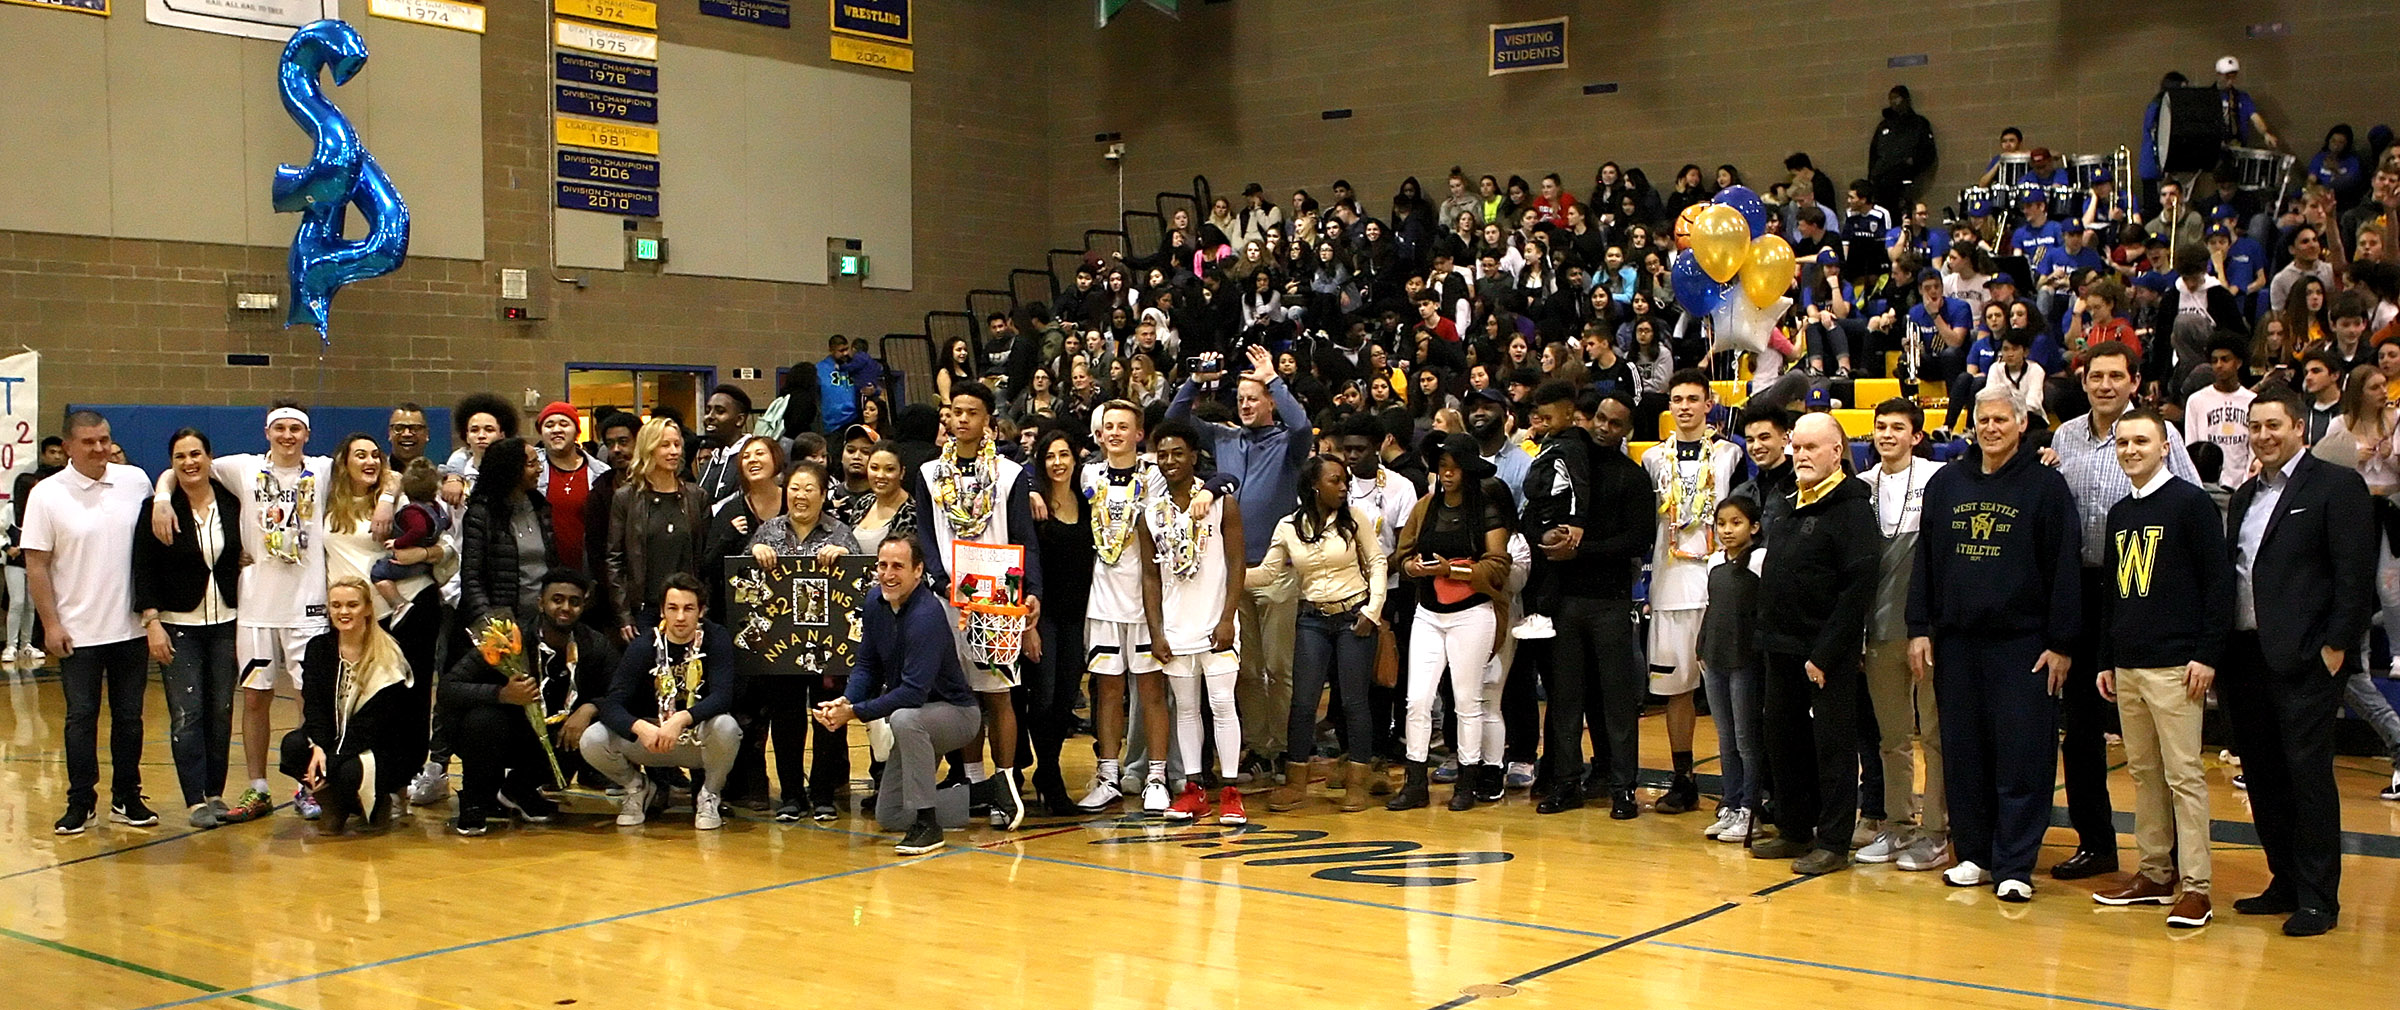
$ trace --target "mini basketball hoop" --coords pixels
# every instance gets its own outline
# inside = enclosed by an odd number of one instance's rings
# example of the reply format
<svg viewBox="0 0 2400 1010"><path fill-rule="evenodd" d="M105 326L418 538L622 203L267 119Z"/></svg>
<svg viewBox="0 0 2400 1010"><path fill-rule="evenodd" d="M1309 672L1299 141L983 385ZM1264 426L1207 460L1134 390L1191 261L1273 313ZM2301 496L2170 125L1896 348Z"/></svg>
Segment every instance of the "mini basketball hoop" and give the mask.
<svg viewBox="0 0 2400 1010"><path fill-rule="evenodd" d="M961 601L958 605L965 633L968 651L973 659L991 666L1004 667L1014 664L1019 657L1028 613L1026 608Z"/></svg>

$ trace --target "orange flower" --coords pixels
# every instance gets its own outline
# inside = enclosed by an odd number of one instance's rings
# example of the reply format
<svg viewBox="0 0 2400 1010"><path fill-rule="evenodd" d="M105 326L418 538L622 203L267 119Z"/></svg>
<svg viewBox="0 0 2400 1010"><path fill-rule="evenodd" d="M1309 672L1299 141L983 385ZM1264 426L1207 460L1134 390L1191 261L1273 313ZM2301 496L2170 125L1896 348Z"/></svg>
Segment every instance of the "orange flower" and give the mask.
<svg viewBox="0 0 2400 1010"><path fill-rule="evenodd" d="M500 665L503 655L498 647L493 643L487 641L481 646L480 653L481 657L487 664L496 668Z"/></svg>

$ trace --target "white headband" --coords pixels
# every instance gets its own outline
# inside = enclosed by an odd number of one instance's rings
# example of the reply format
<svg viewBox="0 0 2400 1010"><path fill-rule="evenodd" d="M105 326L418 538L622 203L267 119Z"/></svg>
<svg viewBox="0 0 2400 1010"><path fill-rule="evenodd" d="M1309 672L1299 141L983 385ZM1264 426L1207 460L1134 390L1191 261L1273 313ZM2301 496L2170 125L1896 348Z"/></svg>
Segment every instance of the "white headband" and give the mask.
<svg viewBox="0 0 2400 1010"><path fill-rule="evenodd" d="M266 421L269 426L280 420L294 420L306 427L310 426L309 418L306 413L296 408L288 407L281 407L270 411L266 417Z"/></svg>

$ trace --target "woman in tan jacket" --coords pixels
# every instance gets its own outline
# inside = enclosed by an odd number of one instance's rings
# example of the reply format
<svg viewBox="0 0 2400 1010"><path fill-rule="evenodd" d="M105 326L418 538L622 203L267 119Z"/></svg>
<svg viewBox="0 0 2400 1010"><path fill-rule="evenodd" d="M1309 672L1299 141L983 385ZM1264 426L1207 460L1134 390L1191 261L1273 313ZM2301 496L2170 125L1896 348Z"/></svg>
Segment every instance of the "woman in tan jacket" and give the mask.
<svg viewBox="0 0 2400 1010"><path fill-rule="evenodd" d="M1293 667L1294 687L1289 716L1285 784L1270 795L1269 810L1289 811L1304 802L1309 778L1308 757L1315 735L1317 705L1329 681L1338 676L1348 749L1342 811L1365 810L1373 739L1369 695L1386 584L1386 563L1371 513L1348 502L1349 480L1344 464L1336 456L1318 455L1300 465L1297 511L1279 522L1262 564L1248 569L1246 583L1253 589L1271 584L1289 568L1300 584Z"/></svg>
<svg viewBox="0 0 2400 1010"><path fill-rule="evenodd" d="M1386 804L1393 811L1421 808L1429 803L1427 762L1432 722L1432 706L1445 670L1450 671L1457 719L1460 774L1448 807L1455 811L1470 809L1483 778L1498 778L1500 765L1485 761L1481 728L1488 707L1496 712L1499 687L1484 682L1502 628L1507 628L1505 582L1510 568L1508 503L1488 495L1485 482L1496 469L1482 458L1473 437L1462 433L1449 435L1429 445L1424 453L1440 492L1418 500L1394 550L1403 575L1416 581L1417 606L1406 662L1406 710L1403 739L1407 761L1405 786Z"/></svg>

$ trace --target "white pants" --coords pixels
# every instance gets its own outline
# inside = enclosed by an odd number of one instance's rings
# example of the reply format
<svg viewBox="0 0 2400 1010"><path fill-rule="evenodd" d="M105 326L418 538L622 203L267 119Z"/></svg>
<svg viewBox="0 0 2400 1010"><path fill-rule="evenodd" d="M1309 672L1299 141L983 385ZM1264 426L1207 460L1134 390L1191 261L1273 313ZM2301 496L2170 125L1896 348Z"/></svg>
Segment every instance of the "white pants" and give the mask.
<svg viewBox="0 0 2400 1010"><path fill-rule="evenodd" d="M1490 670L1497 627L1495 609L1488 602L1458 612L1440 613L1418 607L1411 633L1407 668L1404 752L1409 761L1427 761L1432 725L1432 707L1445 669L1451 672L1459 739L1455 744L1461 765L1483 764L1486 718L1497 719L1497 688L1485 691L1484 680Z"/></svg>
<svg viewBox="0 0 2400 1010"><path fill-rule="evenodd" d="M1220 773L1229 783L1238 773L1242 734L1235 694L1240 672L1238 653L1231 651L1175 656L1165 668L1172 697L1181 768L1196 778L1203 767L1202 690L1205 684L1207 710L1216 747Z"/></svg>

